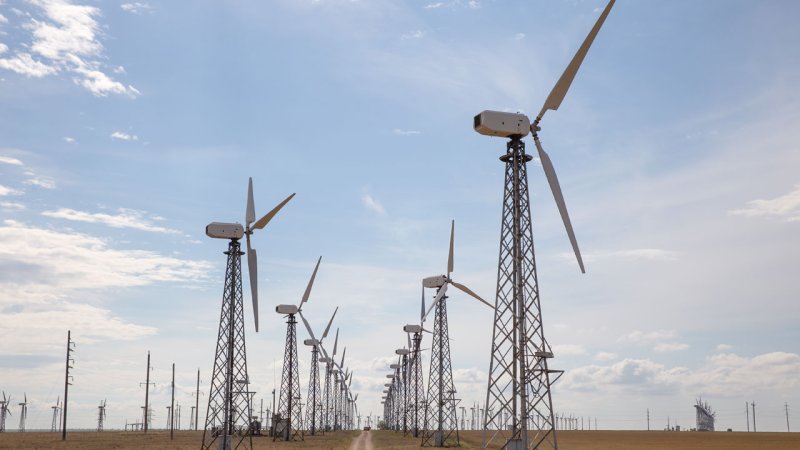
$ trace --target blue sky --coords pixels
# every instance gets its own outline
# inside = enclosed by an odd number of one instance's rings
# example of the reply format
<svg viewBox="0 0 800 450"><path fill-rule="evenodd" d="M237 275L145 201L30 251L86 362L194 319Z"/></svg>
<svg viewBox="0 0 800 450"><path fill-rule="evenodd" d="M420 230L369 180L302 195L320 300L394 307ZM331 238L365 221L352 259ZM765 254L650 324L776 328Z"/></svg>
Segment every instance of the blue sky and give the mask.
<svg viewBox="0 0 800 450"><path fill-rule="evenodd" d="M175 362L186 425L196 369L209 381L222 290L225 242L203 236L208 221L243 221L248 176L254 179L256 211L262 215L293 191L298 195L253 241L260 254L261 332L256 334L247 308L249 366L254 389L266 399L278 376L286 324L272 306L299 300L318 255L324 256L306 316L320 330L335 307L362 412L379 414L379 395L395 349L406 342L400 328L417 317L420 279L445 270L449 221L456 219L456 278L486 298L493 298L497 259L505 142L472 132L472 116L486 108L535 114L603 7L604 1L458 1L88 2L0 1L0 332L0 387L17 399L26 391L30 400L29 427L49 427L51 406L62 389L65 330L72 328L78 347L70 406L72 426L94 427L97 403L108 397L108 426L121 427L138 416L147 350L153 351L156 425L164 422L170 364ZM800 219L798 53L798 4L789 1L617 2L560 109L547 115L540 136L557 169L588 271L581 276L540 168L530 164L534 228L545 329L565 375L554 389L556 411L597 418L601 428L644 428L647 407L654 427L664 427L668 416L683 426L693 425L693 400L700 395L718 410L718 428L745 429L744 401L756 401L759 430L784 430L783 402L800 406L800 360L796 265ZM464 402L484 401L492 318L485 306L456 293L448 307L456 386Z"/></svg>

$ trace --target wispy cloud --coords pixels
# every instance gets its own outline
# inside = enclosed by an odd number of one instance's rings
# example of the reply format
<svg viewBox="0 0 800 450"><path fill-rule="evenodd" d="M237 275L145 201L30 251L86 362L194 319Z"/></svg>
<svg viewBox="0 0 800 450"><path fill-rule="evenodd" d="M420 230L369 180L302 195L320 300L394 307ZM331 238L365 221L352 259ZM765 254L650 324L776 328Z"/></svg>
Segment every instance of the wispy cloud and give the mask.
<svg viewBox="0 0 800 450"><path fill-rule="evenodd" d="M114 131L110 136L112 139L128 141L136 141L139 139L137 135L134 135L119 131Z"/></svg>
<svg viewBox="0 0 800 450"><path fill-rule="evenodd" d="M393 129L393 134L402 136L417 135L421 134L421 131L415 130L405 130L397 128Z"/></svg>
<svg viewBox="0 0 800 450"><path fill-rule="evenodd" d="M147 218L145 212L129 209L121 208L117 210L119 214L94 213L90 213L67 208L62 208L52 211L45 211L41 213L43 216L81 222L103 224L115 228L127 228L150 232L170 234L182 234L179 230L171 229L153 224L153 220L158 220L158 218Z"/></svg>
<svg viewBox="0 0 800 450"><path fill-rule="evenodd" d="M618 342L625 342L640 346L652 347L653 350L660 353L680 351L690 348L688 344L676 342L676 333L672 330L661 330L646 332L636 330L618 338Z"/></svg>
<svg viewBox="0 0 800 450"><path fill-rule="evenodd" d="M732 215L738 215L748 217L774 217L781 218L788 222L800 221L800 185L796 185L793 191L772 199L758 199L747 202L748 207L728 211Z"/></svg>
<svg viewBox="0 0 800 450"><path fill-rule="evenodd" d="M22 29L31 32L31 43L23 43L11 58L0 58L0 68L12 71L30 77L42 77L63 72L73 75L73 81L97 96L106 96L110 94L119 94L134 97L141 95L139 91L131 85L125 85L109 77L103 70L103 47L97 38L101 28L96 19L100 14L100 10L93 6L74 4L67 0L31 0L30 4L38 8L40 14L36 17L21 11L16 15L27 18L27 22L22 25Z"/></svg>
<svg viewBox="0 0 800 450"><path fill-rule="evenodd" d="M3 156L0 156L0 163L5 164L21 166L23 165L22 161L16 158Z"/></svg>
<svg viewBox="0 0 800 450"><path fill-rule="evenodd" d="M22 191L8 187L1 185L0 186L0 197L6 196L17 195L21 195Z"/></svg>
<svg viewBox="0 0 800 450"><path fill-rule="evenodd" d="M608 361L613 360L618 358L618 355L616 353L608 352L599 352L594 355L594 360L599 361Z"/></svg>
<svg viewBox="0 0 800 450"><path fill-rule="evenodd" d="M731 345L725 344L720 344L716 346L716 349L719 351L728 351L732 349L733 348Z"/></svg>
<svg viewBox="0 0 800 450"><path fill-rule="evenodd" d="M436 3L431 3L424 6L424 9L436 9L445 6L445 3L443 2L434 2Z"/></svg>
<svg viewBox="0 0 800 450"><path fill-rule="evenodd" d="M24 204L18 202L0 201L0 208L7 211L12 210L22 210L26 209L26 208Z"/></svg>
<svg viewBox="0 0 800 450"><path fill-rule="evenodd" d="M673 352L685 350L689 348L689 344L683 343L672 342L670 343L660 343L655 345L653 349L657 352L663 353L666 352Z"/></svg>
<svg viewBox="0 0 800 450"><path fill-rule="evenodd" d="M362 202L366 208L380 215L385 215L386 212L382 204L369 193L365 193L362 197Z"/></svg>
<svg viewBox="0 0 800 450"><path fill-rule="evenodd" d="M152 12L152 7L148 3L140 2L133 2L131 3L125 3L120 5L121 9L127 12L135 14L140 14Z"/></svg>
<svg viewBox="0 0 800 450"><path fill-rule="evenodd" d="M72 144L76 143L77 142L76 139L67 136L63 138L65 142Z"/></svg>
<svg viewBox="0 0 800 450"><path fill-rule="evenodd" d="M423 37L424 36L424 32L420 30L415 30L410 32L402 34L401 37L402 40L418 39Z"/></svg>
<svg viewBox="0 0 800 450"><path fill-rule="evenodd" d="M48 177L38 176L31 172L28 172L25 174L31 177L23 182L24 184L36 186L46 189L53 189L57 186L54 179Z"/></svg>

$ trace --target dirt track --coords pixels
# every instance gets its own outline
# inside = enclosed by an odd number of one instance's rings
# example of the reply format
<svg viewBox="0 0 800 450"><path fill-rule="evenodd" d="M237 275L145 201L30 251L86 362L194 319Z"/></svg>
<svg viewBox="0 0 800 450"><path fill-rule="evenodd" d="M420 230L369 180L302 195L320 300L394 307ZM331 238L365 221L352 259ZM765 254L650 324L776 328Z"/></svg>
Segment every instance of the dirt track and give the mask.
<svg viewBox="0 0 800 450"><path fill-rule="evenodd" d="M371 433L370 431L362 431L360 435L354 439L349 449L350 450L373 450L373 447Z"/></svg>

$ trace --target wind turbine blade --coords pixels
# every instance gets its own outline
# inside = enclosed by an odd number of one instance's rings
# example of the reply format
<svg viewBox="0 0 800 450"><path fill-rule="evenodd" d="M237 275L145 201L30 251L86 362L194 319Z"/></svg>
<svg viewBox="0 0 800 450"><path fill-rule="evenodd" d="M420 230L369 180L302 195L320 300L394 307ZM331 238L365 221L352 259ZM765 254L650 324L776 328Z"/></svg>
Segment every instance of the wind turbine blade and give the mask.
<svg viewBox="0 0 800 450"><path fill-rule="evenodd" d="M316 338L308 322L303 315L301 311L299 311L299 314L311 338L316 341Z"/></svg>
<svg viewBox="0 0 800 450"><path fill-rule="evenodd" d="M310 295L311 291L322 257L320 256L313 272L298 308L298 310L302 308L303 303L307 302Z"/></svg>
<svg viewBox="0 0 800 450"><path fill-rule="evenodd" d="M557 110L564 98L574 78L590 47L614 4L615 0L610 0L606 7L573 58L548 96L536 120L538 122L548 109Z"/></svg>
<svg viewBox="0 0 800 450"><path fill-rule="evenodd" d="M494 307L471 290L465 286L459 283L451 281L452 284L457 288L476 299L490 307L490 308L494 309Z"/></svg>
<svg viewBox="0 0 800 450"><path fill-rule="evenodd" d="M332 356L335 356L337 352L338 337L339 333L339 329L337 328L335 340L333 349Z"/></svg>
<svg viewBox="0 0 800 450"><path fill-rule="evenodd" d="M553 165L548 155L542 147L537 135L534 135L534 141L538 151L541 163L555 200L579 265L582 273L586 273L575 235L571 223L563 196Z"/></svg>
<svg viewBox="0 0 800 450"><path fill-rule="evenodd" d="M343 367L344 362L346 353L346 347L344 347L340 364L340 367Z"/></svg>
<svg viewBox="0 0 800 450"><path fill-rule="evenodd" d="M252 177L249 178L248 188L246 212L246 216L245 220L246 226L245 228L249 228L250 224L255 221L255 213L253 193L253 186Z"/></svg>
<svg viewBox="0 0 800 450"><path fill-rule="evenodd" d="M322 336L322 340L324 340L327 336L333 320L335 316L338 311L338 306L337 306Z"/></svg>
<svg viewBox="0 0 800 450"><path fill-rule="evenodd" d="M257 333L259 330L258 295L257 282L257 253L255 249L251 248L250 239L250 235L246 234L247 255L248 269L251 291L251 295L253 307L253 313L255 324L255 329Z"/></svg>
<svg viewBox="0 0 800 450"><path fill-rule="evenodd" d="M450 240L448 260L447 273L448 280L450 277L450 275L453 270L454 236L454 219L451 222L451 229Z"/></svg>
<svg viewBox="0 0 800 450"><path fill-rule="evenodd" d="M420 323L424 322L425 310L425 288L423 284L422 289L422 299L421 304L420 319Z"/></svg>
<svg viewBox="0 0 800 450"><path fill-rule="evenodd" d="M445 292L446 294L448 284L446 283L442 285L433 301L425 314L422 319L424 321L425 318L429 315L431 311L436 305L444 296Z"/></svg>
<svg viewBox="0 0 800 450"><path fill-rule="evenodd" d="M327 352L324 347L320 343L319 347L325 357L325 358L330 359L330 358Z"/></svg>
<svg viewBox="0 0 800 450"><path fill-rule="evenodd" d="M411 340L410 335L411 334L407 333L408 346L409 350L412 350L412 344Z"/></svg>
<svg viewBox="0 0 800 450"><path fill-rule="evenodd" d="M252 228L255 229L263 229L272 218L296 195L294 193L290 195L283 201L274 208L255 223Z"/></svg>
<svg viewBox="0 0 800 450"><path fill-rule="evenodd" d="M356 394L353 400L354 402L358 400L357 399L359 395L359 393L356 393Z"/></svg>

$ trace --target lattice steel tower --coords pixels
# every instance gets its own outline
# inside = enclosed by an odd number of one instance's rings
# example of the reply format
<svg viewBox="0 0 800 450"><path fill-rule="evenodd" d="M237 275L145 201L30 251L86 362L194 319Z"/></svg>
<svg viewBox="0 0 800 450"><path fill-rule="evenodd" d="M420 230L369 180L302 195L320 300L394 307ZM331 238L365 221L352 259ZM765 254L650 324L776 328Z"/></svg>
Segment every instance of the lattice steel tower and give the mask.
<svg viewBox="0 0 800 450"><path fill-rule="evenodd" d="M252 449L252 435L248 432L249 426L250 397L247 393L249 385L246 356L241 268L240 260L242 255L238 239L232 239L225 254L228 256L224 291L221 309L219 331L210 390L206 421L203 436L202 449L226 450L233 449Z"/></svg>
<svg viewBox="0 0 800 450"><path fill-rule="evenodd" d="M308 388L306 412L306 422L310 435L314 435L321 430L323 411L321 401L319 366L319 351L315 342L308 344L308 342L313 340L306 340L306 343L312 347L312 360Z"/></svg>
<svg viewBox="0 0 800 450"><path fill-rule="evenodd" d="M302 418L300 404L300 390L296 335L296 323L295 314L288 314L287 331L278 410L280 418L276 427L276 432L273 440L303 440L304 436L301 428Z"/></svg>
<svg viewBox="0 0 800 450"><path fill-rule="evenodd" d="M440 301L436 305L433 334L431 361L430 365L428 390L424 411L424 423L422 437L422 446L444 447L460 446L455 399L454 400L455 389L453 381L446 307L447 296L442 296Z"/></svg>

